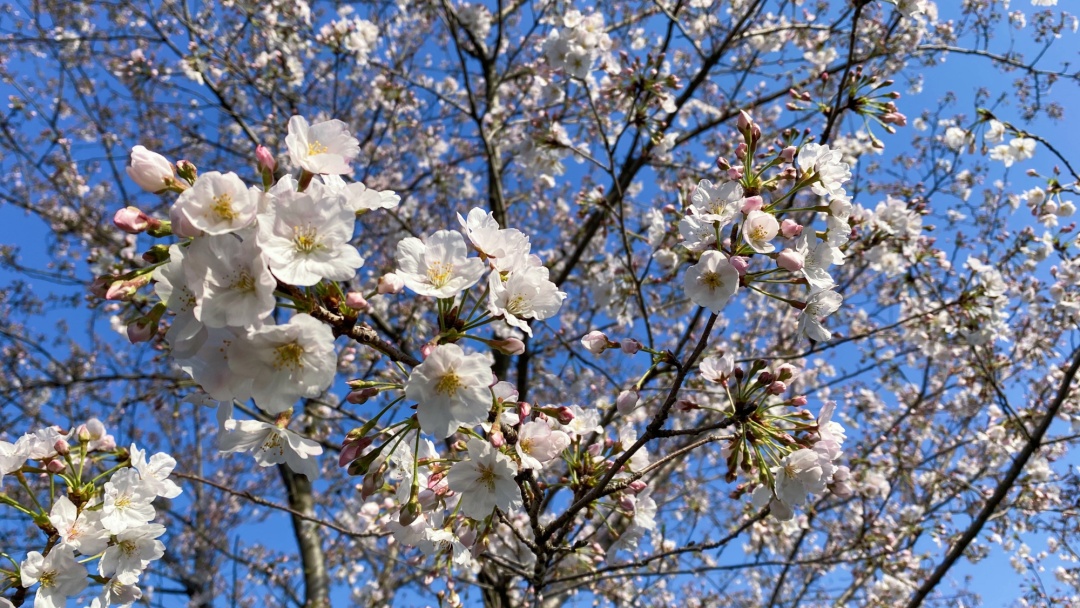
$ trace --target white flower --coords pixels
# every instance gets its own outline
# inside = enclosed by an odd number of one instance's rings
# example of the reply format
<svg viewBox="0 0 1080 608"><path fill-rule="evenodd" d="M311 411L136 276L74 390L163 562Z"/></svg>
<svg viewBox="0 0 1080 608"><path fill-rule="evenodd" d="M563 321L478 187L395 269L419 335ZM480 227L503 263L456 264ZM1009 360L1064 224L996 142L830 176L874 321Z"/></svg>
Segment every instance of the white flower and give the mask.
<svg viewBox="0 0 1080 608"><path fill-rule="evenodd" d="M147 461L145 450L138 449L135 444L131 444L129 451L131 463L140 476L145 485L158 496L171 499L182 493L181 488L168 478L176 466L177 462L172 456L160 452L155 454Z"/></svg>
<svg viewBox="0 0 1080 608"><path fill-rule="evenodd" d="M58 429L51 427L46 427L30 433L26 433L16 441L14 451L25 455L25 459L36 460L49 459L57 455L55 446L57 442L65 439Z"/></svg>
<svg viewBox="0 0 1080 608"><path fill-rule="evenodd" d="M531 421L521 426L518 435L518 439L515 449L521 461L521 469L541 469L544 463L550 461L570 445L570 438L566 433L558 430L552 430L547 423L538 421Z"/></svg>
<svg viewBox="0 0 1080 608"><path fill-rule="evenodd" d="M798 319L798 333L818 342L827 341L833 336L822 324L820 320L838 310L843 300L841 295L833 291L820 291L810 296Z"/></svg>
<svg viewBox="0 0 1080 608"><path fill-rule="evenodd" d="M204 334L205 338L197 350L184 358L173 352L178 365L186 373L207 393L216 401L227 402L234 400L245 401L250 398L252 389L252 378L233 372L229 365L229 348L234 342L246 339L242 331L228 328L208 329Z"/></svg>
<svg viewBox="0 0 1080 608"><path fill-rule="evenodd" d="M166 339L172 349L173 356L179 359L187 358L195 354L201 346L207 335L204 325L195 318L194 309L199 304L194 291L188 282L185 267L186 248L174 244L169 247L169 262L155 269L153 275L155 293L171 312L176 315L166 335Z"/></svg>
<svg viewBox="0 0 1080 608"><path fill-rule="evenodd" d="M494 268L500 271L511 271L528 265L531 244L528 236L516 229L502 229L491 213L485 213L482 209L473 208L465 219L458 214L458 220L470 241L483 258L489 259Z"/></svg>
<svg viewBox="0 0 1080 608"><path fill-rule="evenodd" d="M480 353L468 355L457 344L442 344L436 346L424 361L413 369L405 386L406 398L417 402L417 414L421 429L440 438L448 437L461 426L473 426L485 420L492 403L492 395L489 387L492 383L493 377L487 358Z"/></svg>
<svg viewBox="0 0 1080 608"><path fill-rule="evenodd" d="M2 484L4 476L14 472L22 468L27 459L27 444L13 444L9 442L0 440L0 484Z"/></svg>
<svg viewBox="0 0 1080 608"><path fill-rule="evenodd" d="M73 548L64 546L55 546L46 557L36 551L30 551L21 565L21 586L29 587L36 583L40 583L34 602L34 608L60 608L66 605L67 598L81 593L88 585L86 568L75 560Z"/></svg>
<svg viewBox="0 0 1080 608"><path fill-rule="evenodd" d="M248 188L235 173L222 174L218 172L212 171L199 175L191 188L181 193L174 205L176 212L186 220L191 227L212 235L224 234L237 231L251 224L255 218L258 206L258 199L250 194Z"/></svg>
<svg viewBox="0 0 1080 608"><path fill-rule="evenodd" d="M758 210L749 212L743 224L742 231L745 242L755 251L759 253L772 253L776 248L771 242L776 236L779 230L779 224L773 215Z"/></svg>
<svg viewBox="0 0 1080 608"><path fill-rule="evenodd" d="M819 461L819 455L808 449L800 449L788 455L781 461L780 466L772 469L775 479L775 490L777 498L788 505L793 506L803 503L808 494L823 492L826 482Z"/></svg>
<svg viewBox="0 0 1080 608"><path fill-rule="evenodd" d="M971 142L972 136L965 130L959 127L953 126L947 128L944 137L944 144L949 148L955 151L960 151Z"/></svg>
<svg viewBox="0 0 1080 608"><path fill-rule="evenodd" d="M744 194L743 188L738 182L730 181L715 185L707 180L701 180L691 195L691 200L695 211L694 216L704 221L719 224L719 228L723 229L735 216L739 210Z"/></svg>
<svg viewBox="0 0 1080 608"><path fill-rule="evenodd" d="M817 176L812 185L812 190L820 196L831 195L838 195L843 192L843 184L852 178L848 164L841 162L842 155L839 151L831 150L828 145L811 143L805 145L799 152L797 158L797 165L805 173Z"/></svg>
<svg viewBox="0 0 1080 608"><path fill-rule="evenodd" d="M143 481L135 469L127 468L117 471L104 485L104 499L101 511L101 525L112 534L117 534L129 528L143 525L154 519L156 512L151 503L158 496L151 487Z"/></svg>
<svg viewBox="0 0 1080 608"><path fill-rule="evenodd" d="M994 147L989 154L992 160L1001 160L1006 167L1010 167L1015 162L1029 159L1033 157L1036 145L1035 139L1018 137L1012 139L1008 145L999 145Z"/></svg>
<svg viewBox="0 0 1080 608"><path fill-rule="evenodd" d="M100 524L101 511L94 511L85 509L80 513L76 507L67 496L60 496L55 501L50 511L49 521L57 531L61 544L79 551L82 555L95 555L105 550L108 545L110 534Z"/></svg>
<svg viewBox="0 0 1080 608"><path fill-rule="evenodd" d="M391 190L378 191L368 188L363 182L356 182L346 183L344 179L337 175L324 175L320 177L322 182L331 193L343 195L347 206L358 214L365 211L380 209L392 209L400 203L401 197Z"/></svg>
<svg viewBox="0 0 1080 608"><path fill-rule="evenodd" d="M318 182L312 182L304 193L283 189L275 191L275 201L271 209L259 216L258 242L275 276L288 284L311 287L324 279L343 281L351 279L364 261L355 247L350 244L355 223L355 215L342 196L334 194Z"/></svg>
<svg viewBox="0 0 1080 608"><path fill-rule="evenodd" d="M467 445L470 459L455 463L447 475L449 488L461 496L460 504L462 513L471 518L480 520L486 518L496 507L506 513L511 513L520 503L520 492L514 480L516 469L508 456L502 454L488 443L476 438L470 438Z"/></svg>
<svg viewBox="0 0 1080 608"><path fill-rule="evenodd" d="M739 284L739 273L730 263L727 257L715 250L710 250L703 253L698 263L688 268L684 277L684 284L686 292L694 304L708 308L713 312L719 314L729 300L737 292Z"/></svg>
<svg viewBox="0 0 1080 608"><path fill-rule="evenodd" d="M124 585L134 585L150 562L161 558L164 553L164 544L156 539L165 532L165 526L158 524L148 524L143 526L128 529L116 535L114 544L105 551L99 562L99 574L107 577L111 576Z"/></svg>
<svg viewBox="0 0 1080 608"><path fill-rule="evenodd" d="M555 316L567 294L559 291L556 285L548 279L549 273L548 269L542 265L514 270L504 282L496 271L490 275L489 285L490 287L488 309L493 316L502 316L507 323L524 331L527 335L532 336L532 331L528 324L527 319L543 320Z"/></svg>
<svg viewBox="0 0 1080 608"><path fill-rule="evenodd" d="M417 238L411 237L404 239L397 244L396 262L398 267L397 274L409 289L420 295L442 298L450 298L475 284L483 274L486 266L479 258L467 258L468 251L464 239L460 233L441 229L429 237L426 243Z"/></svg>
<svg viewBox="0 0 1080 608"><path fill-rule="evenodd" d="M334 351L334 336L329 326L302 312L293 316L286 325L266 326L250 330L246 338L232 341L227 356L230 369L235 373L253 379L252 396L258 406L269 414L277 414L289 409L302 397L316 398L331 385L336 374L337 363Z"/></svg>
<svg viewBox="0 0 1080 608"><path fill-rule="evenodd" d="M989 126L984 135L984 138L987 143L996 143L1003 140L1005 133L1005 127L1003 123L995 119L991 119L989 122Z"/></svg>
<svg viewBox="0 0 1080 608"><path fill-rule="evenodd" d="M710 356L701 361L699 366L699 370L704 378L710 381L720 383L733 373L734 369L734 358L731 353L727 353L722 356Z"/></svg>
<svg viewBox="0 0 1080 608"><path fill-rule="evenodd" d="M142 189L155 193L160 192L177 183L174 166L163 155L150 151L142 145L132 147L131 154L131 162L127 169L127 173Z"/></svg>
<svg viewBox="0 0 1080 608"><path fill-rule="evenodd" d="M221 235L195 239L188 249L184 264L188 287L193 290L197 303L192 311L197 319L208 327L241 327L259 324L271 314L277 304L273 293L278 285L252 235L243 241L232 235Z"/></svg>
<svg viewBox="0 0 1080 608"><path fill-rule="evenodd" d="M843 254L839 247L834 246L811 235L811 231L804 231L796 242L796 251L803 256L804 264L800 271L806 279L812 290L827 290L836 284L828 272L829 265L844 263ZM815 243L811 249L810 242L811 237Z"/></svg>
<svg viewBox="0 0 1080 608"><path fill-rule="evenodd" d="M691 251L699 251L716 242L717 227L716 224L695 215L686 215L679 222L678 226L680 234L683 239L683 245Z"/></svg>
<svg viewBox="0 0 1080 608"><path fill-rule="evenodd" d="M142 598L143 594L141 590L135 584L126 585L115 578L103 584L102 593L94 598L90 605L90 608L107 608L115 603L125 607L130 606L135 602Z"/></svg>
<svg viewBox="0 0 1080 608"><path fill-rule="evenodd" d="M313 457L322 454L323 448L314 441L304 438L289 430L272 424L254 420L230 421L225 424L227 432L219 436L219 450L224 453L253 451L254 459L263 467L284 463L295 472L302 474L313 480L318 476L318 463Z"/></svg>
<svg viewBox="0 0 1080 608"><path fill-rule="evenodd" d="M310 125L304 117L294 116L289 120L286 144L293 163L304 170L314 174L348 174L352 172L350 162L358 156L360 151L358 140L351 136L345 123L339 120L332 120Z"/></svg>

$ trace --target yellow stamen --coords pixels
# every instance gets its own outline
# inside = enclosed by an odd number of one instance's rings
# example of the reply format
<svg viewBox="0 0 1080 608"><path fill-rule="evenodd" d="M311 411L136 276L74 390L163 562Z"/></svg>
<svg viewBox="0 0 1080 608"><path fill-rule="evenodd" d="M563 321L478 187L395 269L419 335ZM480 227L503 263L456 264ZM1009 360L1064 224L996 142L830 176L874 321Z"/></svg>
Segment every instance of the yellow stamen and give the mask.
<svg viewBox="0 0 1080 608"><path fill-rule="evenodd" d="M226 221L232 221L239 215L232 209L232 199L229 194L224 193L213 197L214 203L211 208L212 212L221 220Z"/></svg>
<svg viewBox="0 0 1080 608"><path fill-rule="evenodd" d="M275 369L279 369L286 367L295 371L303 368L303 364L302 357L305 351L303 347L296 342L292 342L279 346L275 350Z"/></svg>
<svg viewBox="0 0 1080 608"><path fill-rule="evenodd" d="M312 156L329 152L328 151L328 147L324 145L320 142L316 140L308 144L308 155Z"/></svg>

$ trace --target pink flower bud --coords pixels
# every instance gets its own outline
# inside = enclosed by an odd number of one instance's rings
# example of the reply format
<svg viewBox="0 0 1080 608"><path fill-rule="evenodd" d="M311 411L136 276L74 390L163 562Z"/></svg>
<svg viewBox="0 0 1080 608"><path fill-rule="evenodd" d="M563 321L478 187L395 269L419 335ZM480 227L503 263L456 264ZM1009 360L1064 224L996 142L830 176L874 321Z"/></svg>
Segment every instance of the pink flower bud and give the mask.
<svg viewBox="0 0 1080 608"><path fill-rule="evenodd" d="M668 214L676 212L676 207L672 204L670 203L665 205L661 208L662 212Z"/></svg>
<svg viewBox="0 0 1080 608"><path fill-rule="evenodd" d="M778 267L791 272L798 272L805 266L805 256L797 251L789 248L787 248L778 254L776 261Z"/></svg>
<svg viewBox="0 0 1080 608"><path fill-rule="evenodd" d="M780 231L784 238L796 238L802 234L803 226L790 219L785 219L781 222Z"/></svg>
<svg viewBox="0 0 1080 608"><path fill-rule="evenodd" d="M62 472L66 467L65 463L62 461L54 459L49 461L46 466L46 469L51 473L57 474Z"/></svg>
<svg viewBox="0 0 1080 608"><path fill-rule="evenodd" d="M428 342L423 345L420 350L422 358L426 359L433 351L438 344L432 342Z"/></svg>
<svg viewBox="0 0 1080 608"><path fill-rule="evenodd" d="M756 124L751 126L751 141L756 142L761 139L761 131L760 127Z"/></svg>
<svg viewBox="0 0 1080 608"><path fill-rule="evenodd" d="M628 338L621 341L620 345L622 350L625 354L632 355L640 351L642 344L638 341L632 338Z"/></svg>
<svg viewBox="0 0 1080 608"><path fill-rule="evenodd" d="M496 448L502 448L506 443L506 439L501 431L493 430L489 436L490 443Z"/></svg>
<svg viewBox="0 0 1080 608"><path fill-rule="evenodd" d="M405 286L403 280L395 273L389 273L379 278L377 290L378 294L397 294L402 292Z"/></svg>
<svg viewBox="0 0 1080 608"><path fill-rule="evenodd" d="M568 424L574 420L575 416L572 410L571 410L566 406L559 406L555 411L555 416L559 423L564 425Z"/></svg>
<svg viewBox="0 0 1080 608"><path fill-rule="evenodd" d="M752 118L749 113L744 110L740 110L739 116L737 122L737 126L740 131L745 131L750 128L754 124Z"/></svg>
<svg viewBox="0 0 1080 608"><path fill-rule="evenodd" d="M630 496L622 495L619 500L620 508L628 512L633 513L636 505L636 501Z"/></svg>
<svg viewBox="0 0 1080 608"><path fill-rule="evenodd" d="M633 411L637 404L640 396L636 390L624 390L618 395L616 404L618 412L622 415L626 415Z"/></svg>
<svg viewBox="0 0 1080 608"><path fill-rule="evenodd" d="M507 355L519 355L525 352L525 346L522 340L515 338L507 338L509 339L497 340L492 340L490 344L494 348Z"/></svg>
<svg viewBox="0 0 1080 608"><path fill-rule="evenodd" d="M85 443L90 441L92 439L90 431L86 424L80 424L77 428L76 426L75 434L78 439L81 443Z"/></svg>
<svg viewBox="0 0 1080 608"><path fill-rule="evenodd" d="M729 162L725 158L719 157L716 162L717 167L721 170L724 171L728 170L731 166Z"/></svg>
<svg viewBox="0 0 1080 608"><path fill-rule="evenodd" d="M640 480L635 480L628 484L627 489L632 492L636 494L647 488L647 484L643 481L639 479Z"/></svg>
<svg viewBox="0 0 1080 608"><path fill-rule="evenodd" d="M127 168L128 176L146 191L157 193L165 190L171 186L176 186L180 184L175 178L174 166L163 156L147 149L142 145L132 147L130 164Z"/></svg>
<svg viewBox="0 0 1080 608"><path fill-rule="evenodd" d="M744 170L742 166L738 166L727 169L727 175L729 179L734 180L738 180L742 178L744 174Z"/></svg>
<svg viewBox="0 0 1080 608"><path fill-rule="evenodd" d="M738 272L740 276L744 276L749 266L749 262L747 258L740 256L732 256L729 260L729 262Z"/></svg>
<svg viewBox="0 0 1080 608"><path fill-rule="evenodd" d="M71 451L68 442L62 439L58 439L54 444L53 448L56 453L62 456L67 454Z"/></svg>
<svg viewBox="0 0 1080 608"><path fill-rule="evenodd" d="M778 380L771 383L767 389L768 394L777 395L783 394L787 389L787 385L783 382Z"/></svg>
<svg viewBox="0 0 1080 608"><path fill-rule="evenodd" d="M343 443L342 449L339 458L339 466L346 466L358 457L364 449L373 443L374 437L362 437L355 440L346 439Z"/></svg>
<svg viewBox="0 0 1080 608"><path fill-rule="evenodd" d="M150 283L151 275L148 273L137 277L134 279L123 281L115 281L109 287L104 297L109 300L128 300L142 287Z"/></svg>
<svg viewBox="0 0 1080 608"><path fill-rule="evenodd" d="M763 206L763 197L756 195L750 196L743 199L743 204L741 208L742 213L747 214L751 212L760 210Z"/></svg>
<svg viewBox="0 0 1080 608"><path fill-rule="evenodd" d="M523 420L528 417L531 413L531 404L524 401L520 401L517 405L518 413L519 417Z"/></svg>
<svg viewBox="0 0 1080 608"><path fill-rule="evenodd" d="M255 155L259 168L261 172L266 172L273 174L276 168L276 161L272 153L264 146L258 145L255 151Z"/></svg>
<svg viewBox="0 0 1080 608"><path fill-rule="evenodd" d="M601 453L604 447L604 443L592 443L587 449L587 453L594 458L598 457Z"/></svg>
<svg viewBox="0 0 1080 608"><path fill-rule="evenodd" d="M602 332L594 330L587 333L581 340L581 344L590 352L595 355L601 354L606 349L615 346Z"/></svg>
<svg viewBox="0 0 1080 608"><path fill-rule="evenodd" d="M105 275L94 279L89 288L90 293L96 297L103 299L105 299L110 287L116 280L114 276L110 275Z"/></svg>
<svg viewBox="0 0 1080 608"><path fill-rule="evenodd" d="M346 402L353 404L362 404L366 402L370 399L378 395L378 389L372 387L368 387L352 391L346 396Z"/></svg>
<svg viewBox="0 0 1080 608"><path fill-rule="evenodd" d="M789 163L793 162L796 155L797 149L795 146L789 146L781 150L780 157L784 162Z"/></svg>
<svg viewBox="0 0 1080 608"><path fill-rule="evenodd" d="M117 211L114 216L113 221L116 226L123 231L129 234L140 234L148 229L160 226L160 221L149 217L143 212L134 206L130 206Z"/></svg>
<svg viewBox="0 0 1080 608"><path fill-rule="evenodd" d="M354 310L362 311L368 308L369 304L362 294L360 292L352 291L345 294L345 305Z"/></svg>
<svg viewBox="0 0 1080 608"><path fill-rule="evenodd" d="M156 319L146 317L142 317L127 325L126 332L130 343L135 344L150 341L157 332L158 324Z"/></svg>
<svg viewBox="0 0 1080 608"><path fill-rule="evenodd" d="M740 143L735 150L735 154L736 158L741 159L745 158L748 148L746 143Z"/></svg>
<svg viewBox="0 0 1080 608"><path fill-rule="evenodd" d="M894 124L902 127L907 125L907 119L905 115L894 111L883 114L880 118L883 123L890 124Z"/></svg>
<svg viewBox="0 0 1080 608"><path fill-rule="evenodd" d="M802 395L791 398L791 405L795 407L799 407L804 406L808 403L808 399L805 395Z"/></svg>

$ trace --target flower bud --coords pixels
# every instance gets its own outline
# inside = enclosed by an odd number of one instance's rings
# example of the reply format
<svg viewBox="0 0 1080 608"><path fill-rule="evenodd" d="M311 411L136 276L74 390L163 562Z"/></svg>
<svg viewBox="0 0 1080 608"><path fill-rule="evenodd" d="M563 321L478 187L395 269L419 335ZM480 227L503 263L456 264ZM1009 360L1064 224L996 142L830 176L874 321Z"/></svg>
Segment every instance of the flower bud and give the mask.
<svg viewBox="0 0 1080 608"><path fill-rule="evenodd" d="M343 443L341 451L339 455L339 466L343 467L354 460L359 457L361 452L374 441L374 437L362 437L352 440L347 438Z"/></svg>
<svg viewBox="0 0 1080 608"><path fill-rule="evenodd" d="M369 304L362 294L359 292L351 291L345 294L345 304L351 309L359 311L367 310Z"/></svg>
<svg viewBox="0 0 1080 608"><path fill-rule="evenodd" d="M736 269L740 276L744 276L749 266L749 262L747 258L740 256L733 256L729 259L729 263Z"/></svg>
<svg viewBox="0 0 1080 608"><path fill-rule="evenodd" d="M753 120L749 113L744 110L740 110L739 116L737 122L737 126L740 131L745 131L749 129L754 125Z"/></svg>
<svg viewBox="0 0 1080 608"><path fill-rule="evenodd" d="M594 330L587 333L581 340L581 344L590 352L595 355L598 355L608 348L616 346L602 332Z"/></svg>
<svg viewBox="0 0 1080 608"><path fill-rule="evenodd" d="M104 300L111 286L116 280L115 276L111 275L105 275L94 279L89 288L90 293L96 297Z"/></svg>
<svg viewBox="0 0 1080 608"><path fill-rule="evenodd" d="M379 278L377 290L378 294L396 294L401 293L404 289L404 281L395 273L389 273Z"/></svg>
<svg viewBox="0 0 1080 608"><path fill-rule="evenodd" d="M631 496L624 495L620 497L619 502L620 508L630 513L634 512L636 505L636 500Z"/></svg>
<svg viewBox="0 0 1080 608"><path fill-rule="evenodd" d="M423 359L426 359L433 351L437 345L436 343L432 342L428 342L421 346L420 352Z"/></svg>
<svg viewBox="0 0 1080 608"><path fill-rule="evenodd" d="M572 410L566 406L560 406L555 409L554 415L560 424L566 425L574 420L575 416Z"/></svg>
<svg viewBox="0 0 1080 608"><path fill-rule="evenodd" d="M399 523L404 526L408 526L411 524L422 514L420 503L414 500L410 500L401 510L399 513Z"/></svg>
<svg viewBox="0 0 1080 608"><path fill-rule="evenodd" d="M623 415L628 415L636 406L640 396L636 390L624 390L617 396L616 404L618 412Z"/></svg>
<svg viewBox="0 0 1080 608"><path fill-rule="evenodd" d="M744 174L744 170L742 166L727 168L727 175L729 179L734 180L738 180L742 178Z"/></svg>
<svg viewBox="0 0 1080 608"><path fill-rule="evenodd" d="M735 151L735 155L737 159L744 159L746 156L748 148L746 143L740 143L737 147Z"/></svg>
<svg viewBox="0 0 1080 608"><path fill-rule="evenodd" d="M532 408L531 404L527 402L523 401L519 401L517 405L518 414L520 419L524 420L531 414Z"/></svg>
<svg viewBox="0 0 1080 608"><path fill-rule="evenodd" d="M149 192L158 193L173 187L179 186L179 182L175 179L176 174L173 166L164 156L148 150L144 146L139 145L132 147L130 164L127 168L127 173L140 187Z"/></svg>
<svg viewBox="0 0 1080 608"><path fill-rule="evenodd" d="M792 398L790 404L795 407L800 407L804 406L808 403L808 399L805 395L801 395Z"/></svg>
<svg viewBox="0 0 1080 608"><path fill-rule="evenodd" d="M126 326L126 333L130 343L135 344L150 341L157 332L158 326L157 319L150 318L149 316L139 318Z"/></svg>
<svg viewBox="0 0 1080 608"><path fill-rule="evenodd" d="M89 429L86 424L80 424L76 429L75 434L78 439L81 443L86 443L90 441L92 437Z"/></svg>
<svg viewBox="0 0 1080 608"><path fill-rule="evenodd" d="M778 267L791 272L798 272L805 266L805 256L801 253L790 248L786 248L777 255L776 262Z"/></svg>
<svg viewBox="0 0 1080 608"><path fill-rule="evenodd" d="M105 299L122 301L130 299L140 288L150 283L151 275L147 273L130 280L115 281L111 284L105 294Z"/></svg>
<svg viewBox="0 0 1080 608"><path fill-rule="evenodd" d="M730 163L726 159L722 157L718 157L716 163L717 167L721 170L726 171L731 167Z"/></svg>
<svg viewBox="0 0 1080 608"><path fill-rule="evenodd" d="M797 149L795 146L789 146L780 151L780 157L784 162L788 163L792 163L794 160L796 155Z"/></svg>
<svg viewBox="0 0 1080 608"><path fill-rule="evenodd" d="M114 215L113 222L119 229L129 234L139 234L151 228L159 226L161 222L148 216L141 210L133 206L129 206L117 211Z"/></svg>
<svg viewBox="0 0 1080 608"><path fill-rule="evenodd" d="M496 448L500 448L506 445L506 440L504 435L501 431L493 428L489 436L489 440L492 446Z"/></svg>
<svg viewBox="0 0 1080 608"><path fill-rule="evenodd" d="M783 382L778 380L771 383L767 389L768 394L777 395L783 394L787 389L787 385Z"/></svg>
<svg viewBox="0 0 1080 608"><path fill-rule="evenodd" d="M905 115L899 112L892 111L884 114L880 116L880 120L884 123L889 124L894 124L902 127L907 125L907 119Z"/></svg>
<svg viewBox="0 0 1080 608"><path fill-rule="evenodd" d="M62 439L58 439L54 444L53 448L56 453L62 456L70 453L70 447L66 440Z"/></svg>
<svg viewBox="0 0 1080 608"><path fill-rule="evenodd" d="M66 468L66 464L60 460L54 459L47 462L46 468L50 473L57 474L62 472Z"/></svg>
<svg viewBox="0 0 1080 608"><path fill-rule="evenodd" d="M189 161L185 160L179 160L176 165L177 173L183 179L192 184L197 178L197 169L195 165Z"/></svg>
<svg viewBox="0 0 1080 608"><path fill-rule="evenodd" d="M594 458L598 457L602 452L603 448L605 447L603 443L597 442L589 445L587 449L587 453Z"/></svg>
<svg viewBox="0 0 1080 608"><path fill-rule="evenodd" d="M255 151L255 155L258 166L261 172L273 174L276 168L276 161L272 153L264 146L258 145Z"/></svg>
<svg viewBox="0 0 1080 608"><path fill-rule="evenodd" d="M525 352L525 346L522 340L515 338L507 338L509 339L493 340L490 342L491 346L500 352L507 355L519 355Z"/></svg>
<svg viewBox="0 0 1080 608"><path fill-rule="evenodd" d="M760 210L763 206L763 197L756 195L747 197L743 200L743 204L741 208L742 213L749 214L750 212Z"/></svg>
<svg viewBox="0 0 1080 608"><path fill-rule="evenodd" d="M780 231L784 238L796 238L801 235L804 227L790 219L785 219L781 222Z"/></svg>
<svg viewBox="0 0 1080 608"><path fill-rule="evenodd" d="M349 392L346 398L346 402L353 404L362 404L366 402L370 399L378 395L378 389L370 387Z"/></svg>
<svg viewBox="0 0 1080 608"><path fill-rule="evenodd" d="M640 351L642 344L638 341L632 338L628 338L620 342L621 349L625 354L632 355Z"/></svg>
<svg viewBox="0 0 1080 608"><path fill-rule="evenodd" d="M640 480L635 480L628 484L627 489L635 494L639 493L643 490L647 488L647 484L643 481L639 479Z"/></svg>

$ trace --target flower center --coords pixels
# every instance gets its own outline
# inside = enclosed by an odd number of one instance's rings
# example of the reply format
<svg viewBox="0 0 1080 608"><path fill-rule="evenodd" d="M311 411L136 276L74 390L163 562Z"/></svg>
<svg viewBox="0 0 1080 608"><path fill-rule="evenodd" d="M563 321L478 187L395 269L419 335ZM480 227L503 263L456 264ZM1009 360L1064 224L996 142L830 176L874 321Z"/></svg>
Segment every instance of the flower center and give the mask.
<svg viewBox="0 0 1080 608"><path fill-rule="evenodd" d="M455 371L451 370L439 378L435 386L435 390L438 394L445 395L452 398L458 390L464 386L460 378Z"/></svg>
<svg viewBox="0 0 1080 608"><path fill-rule="evenodd" d="M136 543L132 540L126 540L119 543L119 547L122 553L123 553L127 556L131 556L137 552L137 547Z"/></svg>
<svg viewBox="0 0 1080 608"><path fill-rule="evenodd" d="M758 241L768 240L768 230L763 226L759 224L752 227L750 231L750 236L751 240Z"/></svg>
<svg viewBox="0 0 1080 608"><path fill-rule="evenodd" d="M297 251L306 254L312 253L322 247L319 241L317 229L309 226L303 227L298 226L293 229L294 234L293 239L294 245Z"/></svg>
<svg viewBox="0 0 1080 608"><path fill-rule="evenodd" d="M278 346L275 350L275 362L274 367L277 369L284 367L294 370L298 370L303 368L302 357L305 351L303 347L294 341L289 343Z"/></svg>
<svg viewBox="0 0 1080 608"><path fill-rule="evenodd" d="M237 213L232 209L232 199L229 194L223 193L212 198L213 202L211 209L214 214L221 220L226 221L232 221L237 217Z"/></svg>
<svg viewBox="0 0 1080 608"><path fill-rule="evenodd" d="M232 286L233 290L247 293L254 292L256 287L254 279L248 272L241 272L240 276L237 279Z"/></svg>
<svg viewBox="0 0 1080 608"><path fill-rule="evenodd" d="M53 587L55 584L55 579L57 572L54 570L44 571L39 577L38 580L42 589Z"/></svg>
<svg viewBox="0 0 1080 608"><path fill-rule="evenodd" d="M508 300L506 307L506 311L515 316L521 316L522 313L527 312L527 308L525 305L525 297L520 294L515 294L512 298Z"/></svg>
<svg viewBox="0 0 1080 608"><path fill-rule="evenodd" d="M720 289L723 285L723 281L719 275L719 274L713 271L707 271L701 277L701 283L703 284L711 290Z"/></svg>
<svg viewBox="0 0 1080 608"><path fill-rule="evenodd" d="M478 481L487 487L488 491L494 491L497 477L492 466L488 465L481 465L478 466L480 474Z"/></svg>
<svg viewBox="0 0 1080 608"><path fill-rule="evenodd" d="M308 144L308 155L312 156L329 152L328 151L328 147L324 145L320 142L316 140Z"/></svg>
<svg viewBox="0 0 1080 608"><path fill-rule="evenodd" d="M440 288L446 285L451 277L454 268L453 264L439 261L435 261L428 264L427 275L429 280L433 286Z"/></svg>

